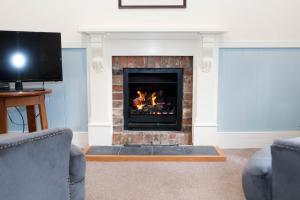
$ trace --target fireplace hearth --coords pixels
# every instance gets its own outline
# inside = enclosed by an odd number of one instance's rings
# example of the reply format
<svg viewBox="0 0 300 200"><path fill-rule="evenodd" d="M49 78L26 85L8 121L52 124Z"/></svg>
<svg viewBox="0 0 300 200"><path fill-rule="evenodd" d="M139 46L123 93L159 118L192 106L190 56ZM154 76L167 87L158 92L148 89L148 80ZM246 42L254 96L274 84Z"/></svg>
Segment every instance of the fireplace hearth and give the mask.
<svg viewBox="0 0 300 200"><path fill-rule="evenodd" d="M183 100L183 68L124 68L123 71L124 113L124 130L151 131L155 130L164 131L168 131L172 130L179 131L182 129L182 110L183 108L182 104Z"/></svg>

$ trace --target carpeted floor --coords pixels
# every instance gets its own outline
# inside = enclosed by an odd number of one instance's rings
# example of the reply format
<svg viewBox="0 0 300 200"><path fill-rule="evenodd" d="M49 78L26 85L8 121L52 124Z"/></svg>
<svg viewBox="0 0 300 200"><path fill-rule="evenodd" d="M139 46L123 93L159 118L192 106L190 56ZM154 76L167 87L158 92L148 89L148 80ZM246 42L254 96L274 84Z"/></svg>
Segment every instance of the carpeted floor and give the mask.
<svg viewBox="0 0 300 200"><path fill-rule="evenodd" d="M224 150L227 157L227 162L202 162L198 163L168 162L131 162L113 163L87 162L86 193L86 200L244 200L241 182L241 173L248 159L257 149L244 149L242 150Z"/></svg>

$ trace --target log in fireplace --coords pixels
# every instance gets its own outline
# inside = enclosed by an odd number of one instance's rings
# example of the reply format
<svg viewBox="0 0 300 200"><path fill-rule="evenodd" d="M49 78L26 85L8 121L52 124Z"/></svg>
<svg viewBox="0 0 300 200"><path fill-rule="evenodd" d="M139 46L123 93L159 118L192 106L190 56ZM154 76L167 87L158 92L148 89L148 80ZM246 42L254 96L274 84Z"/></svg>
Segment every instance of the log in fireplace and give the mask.
<svg viewBox="0 0 300 200"><path fill-rule="evenodd" d="M179 68L124 68L123 72L124 104L124 130L131 130L145 131L150 130L159 130L163 131L168 130L175 130L180 131L182 127L182 112L183 90L183 69Z"/></svg>

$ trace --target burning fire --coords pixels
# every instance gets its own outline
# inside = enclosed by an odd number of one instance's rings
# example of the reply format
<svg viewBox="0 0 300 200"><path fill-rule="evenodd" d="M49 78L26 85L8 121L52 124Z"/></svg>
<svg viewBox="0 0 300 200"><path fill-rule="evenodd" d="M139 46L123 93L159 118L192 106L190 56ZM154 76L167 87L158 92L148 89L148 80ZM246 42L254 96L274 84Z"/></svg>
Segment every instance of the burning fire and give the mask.
<svg viewBox="0 0 300 200"><path fill-rule="evenodd" d="M158 104L154 101L157 99L157 95L154 91L151 96L151 104L154 106Z"/></svg>
<svg viewBox="0 0 300 200"><path fill-rule="evenodd" d="M147 93L142 93L141 91L137 91L138 96L139 95L135 100L134 98L133 104L134 102L134 106L136 106L139 110L143 109L144 105L145 107L144 101L145 103L145 97Z"/></svg>
<svg viewBox="0 0 300 200"><path fill-rule="evenodd" d="M146 104L146 98L147 94L146 92L144 93L141 91L137 91L138 97L133 100L133 104L138 110L142 110ZM156 106L157 105L156 101L157 97L157 93L155 92L153 92L150 97L150 98L147 99L147 101L150 101L152 106Z"/></svg>

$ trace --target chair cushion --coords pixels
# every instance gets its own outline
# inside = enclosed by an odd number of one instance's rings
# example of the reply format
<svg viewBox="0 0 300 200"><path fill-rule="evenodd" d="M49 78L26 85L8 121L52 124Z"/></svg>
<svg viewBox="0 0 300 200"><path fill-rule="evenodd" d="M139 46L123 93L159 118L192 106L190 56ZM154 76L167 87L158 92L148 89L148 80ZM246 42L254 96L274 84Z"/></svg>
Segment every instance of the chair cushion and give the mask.
<svg viewBox="0 0 300 200"><path fill-rule="evenodd" d="M83 153L79 148L74 145L72 145L71 148L70 159L69 172L70 180L70 184L72 184L80 182L85 178L85 167L86 167L84 154Z"/></svg>
<svg viewBox="0 0 300 200"><path fill-rule="evenodd" d="M243 172L243 187L245 195L247 200L270 200L271 198L271 185L272 165L272 161L270 147L269 147L262 149L255 153L249 161Z"/></svg>

